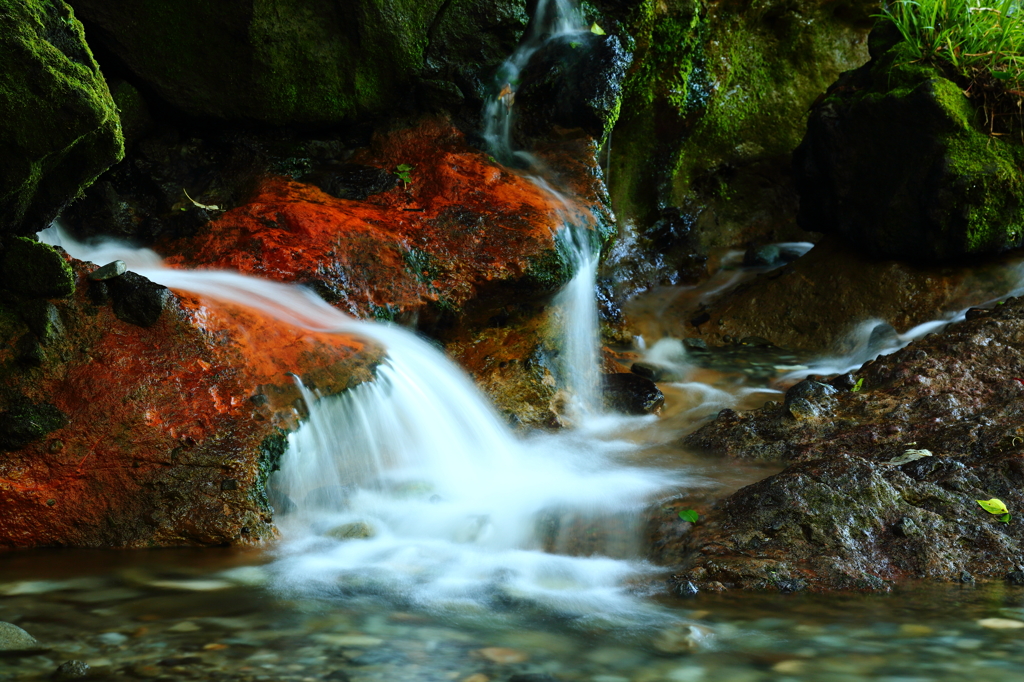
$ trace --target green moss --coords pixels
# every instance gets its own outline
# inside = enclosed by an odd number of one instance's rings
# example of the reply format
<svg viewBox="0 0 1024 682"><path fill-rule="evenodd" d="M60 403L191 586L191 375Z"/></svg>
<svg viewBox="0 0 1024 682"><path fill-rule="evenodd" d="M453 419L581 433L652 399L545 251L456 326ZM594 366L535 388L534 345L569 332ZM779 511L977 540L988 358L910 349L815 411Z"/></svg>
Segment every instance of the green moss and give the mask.
<svg viewBox="0 0 1024 682"><path fill-rule="evenodd" d="M7 289L31 298L53 298L71 296L75 290L75 282L74 273L69 263L55 250L49 246L25 237L16 237L8 242L4 247L0 277L3 284Z"/></svg>
<svg viewBox="0 0 1024 682"><path fill-rule="evenodd" d="M257 463L258 473L253 492L255 493L257 503L263 506L269 506L267 494L267 485L271 474L280 469L280 461L287 449L287 435L282 431L264 438L260 445Z"/></svg>
<svg viewBox="0 0 1024 682"><path fill-rule="evenodd" d="M51 404L45 403L38 404L22 399L0 414L0 449L12 450L21 448L68 424L68 419L60 410Z"/></svg>
<svg viewBox="0 0 1024 682"><path fill-rule="evenodd" d="M951 245L951 252L976 253L998 252L1024 245L1024 149L1019 145L995 141L982 133L972 130L948 137L946 155L949 174L953 182L950 192L956 199L950 209L949 223L958 227L949 236L958 242Z"/></svg>
<svg viewBox="0 0 1024 682"><path fill-rule="evenodd" d="M0 146L5 160L0 166L0 232L27 234L43 229L63 207L110 165L123 157L123 142L117 110L85 40L82 26L75 18L69 7L59 0L0 0L0 78L0 111L4 111L0 129Z"/></svg>

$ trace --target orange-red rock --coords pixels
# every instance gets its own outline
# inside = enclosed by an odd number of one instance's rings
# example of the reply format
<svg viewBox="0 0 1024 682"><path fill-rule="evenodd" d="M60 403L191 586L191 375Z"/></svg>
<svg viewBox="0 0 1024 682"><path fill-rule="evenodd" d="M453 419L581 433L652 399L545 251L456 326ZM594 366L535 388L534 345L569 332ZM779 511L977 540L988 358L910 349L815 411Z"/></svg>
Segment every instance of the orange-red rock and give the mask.
<svg viewBox="0 0 1024 682"><path fill-rule="evenodd" d="M569 272L557 250L554 236L560 225L559 202L528 179L497 164L485 154L470 147L461 134L445 120L431 118L411 127L376 136L370 148L360 151L351 161L392 171L401 165L411 166L411 181L361 201L334 198L317 188L279 177L266 178L248 203L228 211L192 238L157 245L172 264L187 267L225 268L282 281L310 283L329 300L353 314L390 317L399 312L419 312L431 317L441 311L459 310L486 290L489 305L494 303L496 288L508 283L506 298L524 290L534 293L554 291ZM592 177L574 180L574 185L600 185Z"/></svg>
<svg viewBox="0 0 1024 682"><path fill-rule="evenodd" d="M291 425L298 393L287 372L294 372L329 393L370 378L380 350L350 336L304 333L250 310L234 306L211 306L186 295L175 297L152 327L142 328L117 319L109 305L92 305L84 275L94 267L75 261L79 292L72 298L54 301L64 330L43 347L42 363L34 367L18 357L15 343L29 333L9 299L0 309L0 370L5 384L0 394L0 412L20 402L52 404L66 416L69 424L17 450L0 451L0 546L37 546L52 545L134 547L192 544L257 543L275 535L263 485L282 444L281 428Z"/></svg>

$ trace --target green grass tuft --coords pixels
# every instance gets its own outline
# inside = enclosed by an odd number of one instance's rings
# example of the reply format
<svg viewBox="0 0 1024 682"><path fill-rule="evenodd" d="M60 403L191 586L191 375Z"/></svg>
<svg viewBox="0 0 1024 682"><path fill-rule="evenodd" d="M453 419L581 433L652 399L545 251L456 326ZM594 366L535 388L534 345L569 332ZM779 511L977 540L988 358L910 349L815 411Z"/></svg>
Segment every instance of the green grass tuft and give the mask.
<svg viewBox="0 0 1024 682"><path fill-rule="evenodd" d="M897 0L885 8L879 17L891 21L899 31L917 59L934 64L946 63L953 66L959 74L978 82L998 81L1007 90L1020 90L1024 84L1024 8L1019 0Z"/></svg>

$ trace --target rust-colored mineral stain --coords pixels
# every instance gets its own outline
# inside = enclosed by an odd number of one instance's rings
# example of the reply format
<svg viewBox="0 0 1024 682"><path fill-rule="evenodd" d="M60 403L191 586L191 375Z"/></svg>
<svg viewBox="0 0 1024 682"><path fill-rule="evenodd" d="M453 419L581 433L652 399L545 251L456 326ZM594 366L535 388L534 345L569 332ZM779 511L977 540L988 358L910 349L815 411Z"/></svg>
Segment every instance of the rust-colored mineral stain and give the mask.
<svg viewBox="0 0 1024 682"><path fill-rule="evenodd" d="M444 296L451 304L462 305L487 281L521 277L532 259L554 248L554 235L559 227L559 208L551 197L529 180L497 165L486 155L469 147L462 135L444 119L427 119L415 127L376 137L371 147L358 153L352 161L392 171L403 163L412 167L412 182L361 201L334 198L317 188L280 177L266 179L246 205L228 211L195 237L158 245L170 265L234 270L283 282L328 282L336 291L338 303L352 312L365 314L375 307L393 306L411 310Z"/></svg>

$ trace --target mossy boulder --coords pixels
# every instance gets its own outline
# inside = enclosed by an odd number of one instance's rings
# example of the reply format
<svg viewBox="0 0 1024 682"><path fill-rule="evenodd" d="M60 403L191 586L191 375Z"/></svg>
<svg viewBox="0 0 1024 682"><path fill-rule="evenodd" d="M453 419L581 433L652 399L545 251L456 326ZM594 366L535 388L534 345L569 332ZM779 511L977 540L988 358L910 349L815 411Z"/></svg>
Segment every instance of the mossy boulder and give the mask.
<svg viewBox="0 0 1024 682"><path fill-rule="evenodd" d="M54 298L70 296L75 290L75 282L73 270L65 258L52 247L26 237L15 237L4 246L0 263L0 283L3 287L20 295L32 298Z"/></svg>
<svg viewBox="0 0 1024 682"><path fill-rule="evenodd" d="M0 0L0 113L0 159L0 234L31 234L46 227L69 201L91 183L100 173L123 156L123 143L117 111L107 86L86 43L82 26L66 4L58 0Z"/></svg>
<svg viewBox="0 0 1024 682"><path fill-rule="evenodd" d="M330 0L226 0L215 2L204 0L74 0L75 9L96 29L96 37L161 97L189 114L230 120L251 119L276 124L329 124L366 115L414 107L422 76L442 80L433 87L444 90L451 73L448 47L462 59L488 63L511 50L525 26L524 0L501 4L520 9L511 13L488 10L482 0L447 2L443 0L361 0L341 3Z"/></svg>
<svg viewBox="0 0 1024 682"><path fill-rule="evenodd" d="M1024 243L1024 145L1010 136L996 137L983 130L984 113L964 96L964 88L942 69L915 62L902 41L878 54L886 45L884 41L872 42L876 55L869 64L841 77L809 118L806 135L793 160L800 200L799 222L805 229L839 233L870 254L933 263L1015 248Z"/></svg>
<svg viewBox="0 0 1024 682"><path fill-rule="evenodd" d="M756 3L696 0L644 0L629 3L593 0L607 14L600 24L607 32L622 35L635 57L625 82L621 113L611 139L609 190L622 232L619 242L629 247L608 250L606 270L615 291L624 298L655 285L683 283L700 274L693 266L693 253L706 255L711 249L741 246L756 240L782 241L806 238L796 224L797 201L791 174L791 153L803 137L807 110L824 89L841 73L868 61L866 38L879 4L862 0L767 0ZM692 251L666 245L662 228L666 210L679 216L676 222L687 226L679 238L692 244Z"/></svg>

